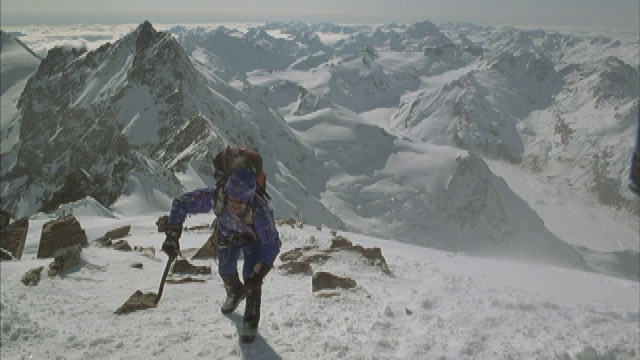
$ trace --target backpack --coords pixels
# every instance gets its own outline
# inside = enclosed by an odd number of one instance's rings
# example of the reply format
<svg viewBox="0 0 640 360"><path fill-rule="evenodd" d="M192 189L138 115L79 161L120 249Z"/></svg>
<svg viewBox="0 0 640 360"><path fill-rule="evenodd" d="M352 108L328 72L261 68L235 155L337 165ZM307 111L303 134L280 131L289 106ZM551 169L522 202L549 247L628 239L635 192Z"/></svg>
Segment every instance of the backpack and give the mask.
<svg viewBox="0 0 640 360"><path fill-rule="evenodd" d="M215 169L214 177L216 181L217 187L223 187L229 177L236 170L242 168L250 169L256 176L256 194L269 201L271 198L266 191L266 176L263 170L263 159L256 149L238 146L227 146L227 148L216 155L213 162Z"/></svg>

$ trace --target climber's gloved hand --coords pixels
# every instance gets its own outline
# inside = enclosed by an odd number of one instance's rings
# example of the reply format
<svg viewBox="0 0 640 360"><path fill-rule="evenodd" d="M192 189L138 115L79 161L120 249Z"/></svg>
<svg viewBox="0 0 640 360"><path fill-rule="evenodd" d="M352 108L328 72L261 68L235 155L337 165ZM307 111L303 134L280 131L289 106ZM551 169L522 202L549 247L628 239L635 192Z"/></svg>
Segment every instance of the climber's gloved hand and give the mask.
<svg viewBox="0 0 640 360"><path fill-rule="evenodd" d="M166 238L162 245L162 251L166 253L169 256L177 257L177 256L181 255L180 250L179 239L181 235L182 231L182 226L176 225L168 225L165 232Z"/></svg>
<svg viewBox="0 0 640 360"><path fill-rule="evenodd" d="M250 275L245 282L245 286L249 287L256 286L260 287L264 279L270 270L272 266L269 266L259 261L258 261L254 267L253 271Z"/></svg>

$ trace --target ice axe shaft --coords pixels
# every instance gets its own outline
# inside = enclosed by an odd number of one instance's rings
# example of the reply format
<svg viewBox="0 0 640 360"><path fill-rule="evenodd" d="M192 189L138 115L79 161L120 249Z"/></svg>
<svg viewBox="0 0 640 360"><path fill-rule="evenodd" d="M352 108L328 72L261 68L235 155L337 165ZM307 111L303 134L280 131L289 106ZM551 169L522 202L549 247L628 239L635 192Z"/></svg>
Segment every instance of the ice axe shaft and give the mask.
<svg viewBox="0 0 640 360"><path fill-rule="evenodd" d="M166 264L162 277L160 285L157 296L156 295L155 304L157 305L162 295L167 276L172 263L176 259L177 255L173 254L175 255L170 255Z"/></svg>

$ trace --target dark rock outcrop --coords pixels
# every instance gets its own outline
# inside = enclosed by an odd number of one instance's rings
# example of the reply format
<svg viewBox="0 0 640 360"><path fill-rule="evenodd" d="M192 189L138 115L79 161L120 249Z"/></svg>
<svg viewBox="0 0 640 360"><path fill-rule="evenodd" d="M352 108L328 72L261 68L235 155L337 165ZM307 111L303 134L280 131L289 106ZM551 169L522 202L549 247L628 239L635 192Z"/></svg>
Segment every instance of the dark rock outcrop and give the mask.
<svg viewBox="0 0 640 360"><path fill-rule="evenodd" d="M21 281L24 285L29 286L37 286L41 278L41 273L43 269L43 267L41 266L30 270L25 273L21 279Z"/></svg>
<svg viewBox="0 0 640 360"><path fill-rule="evenodd" d="M7 251L1 248L0 249L0 260L4 261L9 260L7 261L14 260L13 256Z"/></svg>
<svg viewBox="0 0 640 360"><path fill-rule="evenodd" d="M47 258L51 257L59 250L70 246L77 245L86 246L88 242L86 233L77 220L73 215L67 214L57 219L44 224L37 254L37 258Z"/></svg>
<svg viewBox="0 0 640 360"><path fill-rule="evenodd" d="M129 235L131 229L131 225L127 225L108 231L104 236L112 240L123 238Z"/></svg>
<svg viewBox="0 0 640 360"><path fill-rule="evenodd" d="M211 274L212 270L210 266L196 266L183 259L179 259L181 260L176 260L172 268L172 274L188 274L192 275L203 274Z"/></svg>
<svg viewBox="0 0 640 360"><path fill-rule="evenodd" d="M15 259L21 259L26 239L29 224L28 219L24 218L15 221L3 227L0 234L0 247L8 252Z"/></svg>
<svg viewBox="0 0 640 360"><path fill-rule="evenodd" d="M383 255L380 248L365 248L359 245L354 245L347 239L341 236L334 236L329 249L321 250L316 245L305 246L293 249L280 255L280 259L283 263L278 268L285 271L288 274L311 274L312 270L311 265L315 263L321 264L330 259L332 254L337 252L350 251L358 253L368 260L370 265L379 267L383 273L389 276L393 276Z"/></svg>
<svg viewBox="0 0 640 360"><path fill-rule="evenodd" d="M131 225L127 225L108 231L102 236L95 240L95 241L103 246L113 246L113 240L119 239L125 237L129 235L131 229Z"/></svg>
<svg viewBox="0 0 640 360"><path fill-rule="evenodd" d="M172 284L179 284L195 282L205 282L205 280L204 279L200 279L189 277L184 277L186 278L174 279L167 279L166 282Z"/></svg>
<svg viewBox="0 0 640 360"><path fill-rule="evenodd" d="M382 254L381 249L376 247L372 248L365 248L359 245L353 245L350 241L345 238L341 236L336 236L332 241L330 248L332 250L341 250L354 251L360 253L363 257L367 259L371 265L375 266L379 266L384 273L390 276L392 275L390 270L387 264L385 259Z"/></svg>
<svg viewBox="0 0 640 360"><path fill-rule="evenodd" d="M312 292L315 292L327 289L335 289L339 288L346 289L354 288L356 286L356 282L350 278L342 277L337 276L330 273L324 272L318 272L313 275L312 280Z"/></svg>
<svg viewBox="0 0 640 360"><path fill-rule="evenodd" d="M216 243L214 241L215 231L210 237L203 245L190 259L201 259L199 260L205 259L216 258L217 254L217 250L214 244Z"/></svg>
<svg viewBox="0 0 640 360"><path fill-rule="evenodd" d="M54 256L54 260L49 266L48 275L52 277L64 272L80 264L80 257L82 250L82 246L78 244L71 247L59 250Z"/></svg>
<svg viewBox="0 0 640 360"><path fill-rule="evenodd" d="M4 210L0 209L0 229L4 228L5 226L9 225L10 222L12 217L10 213Z"/></svg>
<svg viewBox="0 0 640 360"><path fill-rule="evenodd" d="M156 307L156 301L157 294L153 293L143 293L139 290L137 290L122 306L115 311L115 314L125 314L133 312L138 310L142 310Z"/></svg>
<svg viewBox="0 0 640 360"><path fill-rule="evenodd" d="M123 251L132 251L132 248L126 240L120 240L113 244L113 248L114 250Z"/></svg>
<svg viewBox="0 0 640 360"><path fill-rule="evenodd" d="M144 256L151 259L155 259L155 249L154 247L150 247L134 246L133 249L134 251L139 252Z"/></svg>

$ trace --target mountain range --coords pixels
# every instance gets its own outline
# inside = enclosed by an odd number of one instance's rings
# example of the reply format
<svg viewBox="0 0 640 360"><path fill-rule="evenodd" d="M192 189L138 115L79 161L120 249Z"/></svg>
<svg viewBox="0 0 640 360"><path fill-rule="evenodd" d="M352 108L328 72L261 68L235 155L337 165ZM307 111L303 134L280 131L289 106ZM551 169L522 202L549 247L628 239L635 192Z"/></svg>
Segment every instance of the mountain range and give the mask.
<svg viewBox="0 0 640 360"><path fill-rule="evenodd" d="M116 213L130 215L127 196L142 191L149 210L168 209L172 198L194 186L213 186L212 157L229 143L255 147L263 156L276 217L296 217L308 224L324 225L449 251L522 258L583 269L593 268L581 253L548 228L534 209L488 166L495 161L507 163L610 208L628 218L640 216L639 200L626 187L640 104L638 81L640 60L637 44L596 37L550 34L540 30L482 27L464 23L438 26L426 20L409 26L394 24L372 27L324 24L270 23L243 32L222 27L214 29L175 27L164 33L145 21L125 37L93 50L55 47L41 60L8 33L2 32L2 71L15 75L2 82L2 207L18 217L54 211L64 204L89 198ZM328 34L342 39L328 45L321 40ZM185 184L186 174L198 181ZM18 56L29 61L10 61Z"/></svg>

